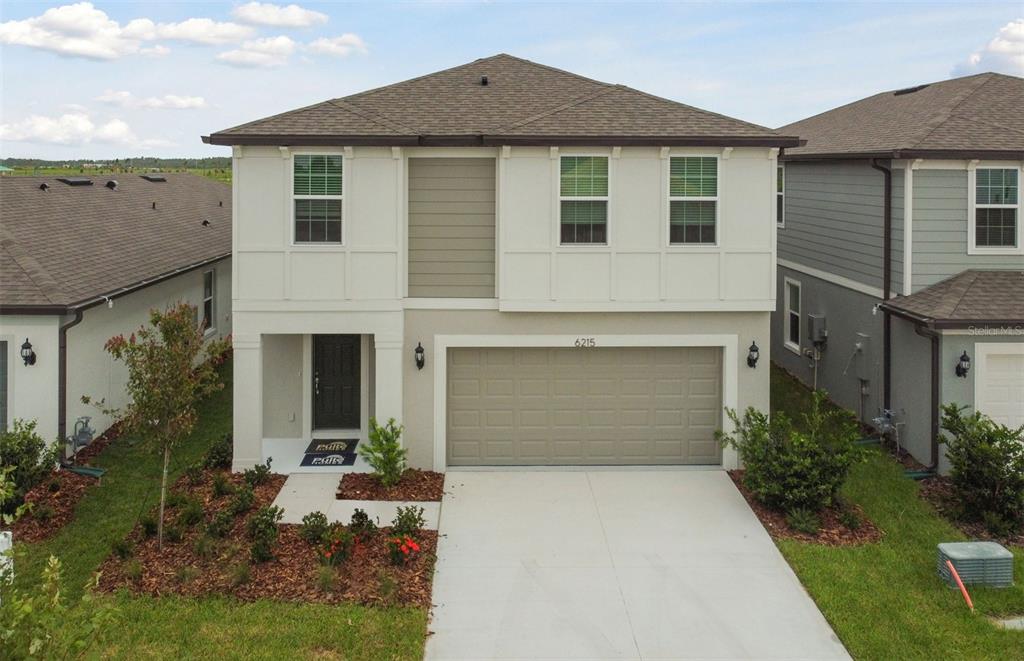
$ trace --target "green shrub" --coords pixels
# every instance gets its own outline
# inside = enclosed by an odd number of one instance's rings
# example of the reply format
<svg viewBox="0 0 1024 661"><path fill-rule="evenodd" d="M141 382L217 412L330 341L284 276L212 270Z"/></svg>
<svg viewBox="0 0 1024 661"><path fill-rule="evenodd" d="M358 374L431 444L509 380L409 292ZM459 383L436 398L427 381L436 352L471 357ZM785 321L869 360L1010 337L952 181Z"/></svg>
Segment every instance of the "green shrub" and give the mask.
<svg viewBox="0 0 1024 661"><path fill-rule="evenodd" d="M47 503L32 504L34 505L30 509L32 517L39 521L44 522L50 521L56 514L54 507Z"/></svg>
<svg viewBox="0 0 1024 661"><path fill-rule="evenodd" d="M325 533L319 559L322 564L330 566L335 566L340 564L350 557L352 548L354 544L354 535L342 525L335 525Z"/></svg>
<svg viewBox="0 0 1024 661"><path fill-rule="evenodd" d="M191 527L201 522L204 518L204 510L202 502L195 498L190 497L181 504L178 510L177 522L183 527Z"/></svg>
<svg viewBox="0 0 1024 661"><path fill-rule="evenodd" d="M940 442L945 443L951 467L950 475L958 505L966 518L1003 530L1015 531L1024 526L1024 427L1012 429L993 421L987 416L977 411L969 416L964 416L965 407L949 404L942 407L942 426L951 436L940 435Z"/></svg>
<svg viewBox="0 0 1024 661"><path fill-rule="evenodd" d="M182 541L183 537L183 530L177 525L171 525L169 526L165 526L164 531L164 536L167 542L172 543L178 543Z"/></svg>
<svg viewBox="0 0 1024 661"><path fill-rule="evenodd" d="M328 530L328 521L326 516L323 512L316 511L308 514L303 517L299 530L299 534L304 540L310 544L316 544L321 542Z"/></svg>
<svg viewBox="0 0 1024 661"><path fill-rule="evenodd" d="M321 592L328 593L333 592L335 588L337 575L333 566L323 565L318 568L316 579L317 587Z"/></svg>
<svg viewBox="0 0 1024 661"><path fill-rule="evenodd" d="M278 536L278 529L277 524L283 516L283 511L280 507L272 506L264 506L251 516L247 524L247 535L251 541L250 554L252 562L259 563L273 559L273 546Z"/></svg>
<svg viewBox="0 0 1024 661"><path fill-rule="evenodd" d="M859 530L862 524L860 517L854 509L844 509L839 512L839 519L841 524L849 530L854 531Z"/></svg>
<svg viewBox="0 0 1024 661"><path fill-rule="evenodd" d="M51 473L59 456L59 445L55 443L49 446L36 432L36 422L15 419L7 430L0 434L0 468L11 467L8 479L14 483L14 494L0 505L0 513L13 514L24 502L24 495Z"/></svg>
<svg viewBox="0 0 1024 661"><path fill-rule="evenodd" d="M232 494L235 490L232 484L225 473L221 472L218 472L214 474L212 481L212 494L217 498Z"/></svg>
<svg viewBox="0 0 1024 661"><path fill-rule="evenodd" d="M190 582L199 576L200 572L196 567L189 565L182 565L177 568L175 572L175 577L178 582L182 584Z"/></svg>
<svg viewBox="0 0 1024 661"><path fill-rule="evenodd" d="M186 468L184 472L186 479L191 486L196 486L202 483L203 479L203 468L201 464L197 463L193 463Z"/></svg>
<svg viewBox="0 0 1024 661"><path fill-rule="evenodd" d="M376 524L367 514L363 509L356 508L351 518L349 528L356 538L364 541L370 538L376 532L377 528Z"/></svg>
<svg viewBox="0 0 1024 661"><path fill-rule="evenodd" d="M760 502L779 511L788 512L798 508L805 508L815 512L833 503L853 464L864 457L855 442L859 435L853 416L849 412L825 406L825 395L819 391L814 393L811 410L803 416L805 431L797 428L783 412L776 412L772 418L750 407L741 420L735 410L727 409L726 414L735 426L735 433L716 432L716 437L724 446L736 447L745 468L744 484Z"/></svg>
<svg viewBox="0 0 1024 661"><path fill-rule="evenodd" d="M233 448L232 437L230 433L226 433L218 440L214 442L207 451L203 462L205 467L209 469L227 469L231 468L233 453Z"/></svg>
<svg viewBox="0 0 1024 661"><path fill-rule="evenodd" d="M143 574L143 568L141 562L136 558L125 564L124 573L127 578L134 583L137 583L141 581Z"/></svg>
<svg viewBox="0 0 1024 661"><path fill-rule="evenodd" d="M243 473L243 477L247 485L252 488L267 483L271 475L270 465L271 467L272 457L268 457L265 463L261 464L256 464L252 469L246 469Z"/></svg>
<svg viewBox="0 0 1024 661"><path fill-rule="evenodd" d="M172 491L167 494L165 502L166 508L176 508L186 503L190 499L189 495L184 492L176 491Z"/></svg>
<svg viewBox="0 0 1024 661"><path fill-rule="evenodd" d="M140 521L142 531L145 537L152 537L156 535L158 530L158 525L154 516L150 515L145 515Z"/></svg>
<svg viewBox="0 0 1024 661"><path fill-rule="evenodd" d="M237 489L231 501L228 506L228 510L232 515L237 516L241 515L249 511L252 507L255 501L255 495L252 487L246 484Z"/></svg>
<svg viewBox="0 0 1024 661"><path fill-rule="evenodd" d="M249 582L251 578L251 571L249 565L243 562L241 562L231 566L228 574L229 582L232 587L237 587Z"/></svg>
<svg viewBox="0 0 1024 661"><path fill-rule="evenodd" d="M396 424L395 418L389 419L385 427L379 426L375 418L370 418L369 440L367 444L361 444L357 447L359 453L373 469L373 474L383 487L390 487L397 484L406 466L406 449L402 447L400 440L404 427Z"/></svg>
<svg viewBox="0 0 1024 661"><path fill-rule="evenodd" d="M398 582L386 569L382 568L378 571L378 585L377 594L380 601L384 606L392 606L397 602L398 592Z"/></svg>
<svg viewBox="0 0 1024 661"><path fill-rule="evenodd" d="M820 520L815 512L808 508L799 507L791 510L786 516L786 521L788 526L795 531L810 535L817 535L821 527Z"/></svg>
<svg viewBox="0 0 1024 661"><path fill-rule="evenodd" d="M114 541L111 548L117 557L123 560L126 559L132 555L133 550L131 542L127 538L122 538Z"/></svg>
<svg viewBox="0 0 1024 661"><path fill-rule="evenodd" d="M230 511L226 509L215 514L206 528L206 533L210 536L217 538L224 538L230 531L234 524L235 515Z"/></svg>
<svg viewBox="0 0 1024 661"><path fill-rule="evenodd" d="M425 524L425 520L423 516L424 511L424 507L411 506L403 507L399 506L396 511L396 515L392 522L391 530L392 534L399 536L414 536L422 529Z"/></svg>
<svg viewBox="0 0 1024 661"><path fill-rule="evenodd" d="M61 488L61 484L59 480L54 479L49 482L48 489L50 493L55 493L59 492Z"/></svg>
<svg viewBox="0 0 1024 661"><path fill-rule="evenodd" d="M207 533L196 538L193 544L193 551L200 559L208 559L212 558L216 550L216 546L213 538Z"/></svg>

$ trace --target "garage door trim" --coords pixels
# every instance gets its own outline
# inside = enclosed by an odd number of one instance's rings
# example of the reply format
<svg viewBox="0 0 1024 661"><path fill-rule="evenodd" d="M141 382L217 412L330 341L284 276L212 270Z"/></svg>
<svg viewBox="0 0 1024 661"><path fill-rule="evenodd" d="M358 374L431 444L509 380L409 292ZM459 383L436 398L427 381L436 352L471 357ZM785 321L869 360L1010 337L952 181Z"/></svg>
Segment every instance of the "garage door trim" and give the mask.
<svg viewBox="0 0 1024 661"><path fill-rule="evenodd" d="M985 412L988 407L989 402L984 399L985 387L987 379L987 361L990 356L999 355L1015 355L1024 354L1024 342L1020 343L1010 342L1005 343L989 342L976 342L974 349L975 355L974 360L975 364L974 375L974 389L975 409Z"/></svg>
<svg viewBox="0 0 1024 661"><path fill-rule="evenodd" d="M694 334L690 335L441 335L435 335L434 348L434 419L433 442L434 465L436 470L447 469L447 357L449 348L466 347L492 348L497 347L535 347L574 348L583 345L579 350L586 351L588 346L596 347L717 347L722 349L722 406L733 409L738 409L738 373L739 337L733 334ZM738 455L734 449L724 448L722 456L722 466L727 469L738 468ZM732 431L728 419L723 419L726 433Z"/></svg>

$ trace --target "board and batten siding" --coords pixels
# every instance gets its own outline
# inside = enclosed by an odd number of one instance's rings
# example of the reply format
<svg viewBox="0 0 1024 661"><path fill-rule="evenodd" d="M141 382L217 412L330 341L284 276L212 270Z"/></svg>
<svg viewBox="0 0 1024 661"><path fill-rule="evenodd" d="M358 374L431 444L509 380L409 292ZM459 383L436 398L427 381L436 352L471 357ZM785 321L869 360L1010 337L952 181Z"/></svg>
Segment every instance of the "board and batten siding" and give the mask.
<svg viewBox="0 0 1024 661"><path fill-rule="evenodd" d="M408 293L409 297L468 298L495 298L495 160L491 158L410 158L408 179L409 231Z"/></svg>
<svg viewBox="0 0 1024 661"><path fill-rule="evenodd" d="M780 259L828 272L880 290L883 283L884 180L882 173L872 168L869 162L792 162L785 163L785 227L778 231L778 255ZM893 168L893 229L892 246L893 290L898 291L902 283L903 226L902 217L903 172Z"/></svg>
<svg viewBox="0 0 1024 661"><path fill-rule="evenodd" d="M915 292L968 269L1024 268L1024 258L1019 255L971 255L967 254L969 205L968 184L969 179L967 170L920 169L914 172L913 187L913 272L912 285Z"/></svg>

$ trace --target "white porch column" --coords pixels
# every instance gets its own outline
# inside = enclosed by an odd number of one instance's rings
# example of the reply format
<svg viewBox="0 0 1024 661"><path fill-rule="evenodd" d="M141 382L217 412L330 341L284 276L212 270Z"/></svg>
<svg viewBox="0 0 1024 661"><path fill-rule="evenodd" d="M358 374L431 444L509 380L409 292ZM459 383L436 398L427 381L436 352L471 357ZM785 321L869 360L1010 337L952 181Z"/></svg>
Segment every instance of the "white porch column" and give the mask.
<svg viewBox="0 0 1024 661"><path fill-rule="evenodd" d="M383 424L392 416L400 424L402 420L403 402L403 374L404 344L401 336L383 335L379 334L374 337L375 357L375 416L379 424Z"/></svg>
<svg viewBox="0 0 1024 661"><path fill-rule="evenodd" d="M232 470L237 472L249 468L262 461L263 419L262 356L261 334L234 334L233 339L234 382L233 391L233 440L234 452Z"/></svg>

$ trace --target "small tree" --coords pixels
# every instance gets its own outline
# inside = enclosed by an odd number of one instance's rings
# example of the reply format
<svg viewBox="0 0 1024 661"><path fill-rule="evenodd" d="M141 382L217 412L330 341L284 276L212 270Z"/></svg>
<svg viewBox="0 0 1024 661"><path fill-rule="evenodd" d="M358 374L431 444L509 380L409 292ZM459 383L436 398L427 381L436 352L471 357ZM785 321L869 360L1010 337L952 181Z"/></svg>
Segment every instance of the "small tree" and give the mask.
<svg viewBox="0 0 1024 661"><path fill-rule="evenodd" d="M120 418L125 432L136 434L163 453L160 504L158 522L158 545L162 548L167 482L172 449L193 430L197 419L196 405L203 398L224 387L215 368L215 359L230 347L227 340L204 341L204 331L196 322L196 307L186 303L179 303L163 311L150 310L150 325L141 327L128 338L118 335L108 340L104 348L117 360L124 362L128 369L126 388L129 403L124 410L104 409L106 413ZM89 397L83 397L84 402L89 403Z"/></svg>
<svg viewBox="0 0 1024 661"><path fill-rule="evenodd" d="M396 424L395 418L390 418L385 426L380 426L375 418L370 418L369 443L358 447L359 453L373 469L373 474L384 487L390 487L397 484L406 466L406 449L402 447L400 439L404 426Z"/></svg>

